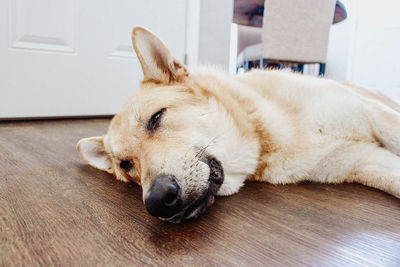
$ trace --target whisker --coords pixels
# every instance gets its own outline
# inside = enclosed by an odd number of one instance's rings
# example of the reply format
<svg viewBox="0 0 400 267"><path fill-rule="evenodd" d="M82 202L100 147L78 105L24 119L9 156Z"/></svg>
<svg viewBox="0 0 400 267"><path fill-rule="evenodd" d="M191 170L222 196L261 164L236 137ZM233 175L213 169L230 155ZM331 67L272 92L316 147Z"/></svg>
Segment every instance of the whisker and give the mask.
<svg viewBox="0 0 400 267"><path fill-rule="evenodd" d="M191 161L193 161L197 158L198 159L202 156L203 156L206 151L206 149L210 147L213 142L218 138L218 135L214 137L208 142L208 144L200 149L192 159Z"/></svg>

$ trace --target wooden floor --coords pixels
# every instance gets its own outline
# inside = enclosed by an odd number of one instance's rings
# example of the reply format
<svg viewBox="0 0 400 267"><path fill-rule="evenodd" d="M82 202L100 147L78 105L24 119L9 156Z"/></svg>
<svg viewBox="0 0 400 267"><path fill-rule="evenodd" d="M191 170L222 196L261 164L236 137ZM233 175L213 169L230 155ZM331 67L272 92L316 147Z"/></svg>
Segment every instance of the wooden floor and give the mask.
<svg viewBox="0 0 400 267"><path fill-rule="evenodd" d="M218 198L212 209L198 220L178 225L163 222L147 214L142 203L141 189L136 184L125 184L114 180L112 176L85 165L75 150L75 144L80 138L105 133L109 120L105 119L85 120L0 123L0 266L63 265L168 265L172 266L227 265L231 266L246 265L294 266L309 265L371 265L400 266L400 200L382 192L355 184L335 185L304 184L285 186L275 186L259 183L248 183L239 193L231 197Z"/></svg>

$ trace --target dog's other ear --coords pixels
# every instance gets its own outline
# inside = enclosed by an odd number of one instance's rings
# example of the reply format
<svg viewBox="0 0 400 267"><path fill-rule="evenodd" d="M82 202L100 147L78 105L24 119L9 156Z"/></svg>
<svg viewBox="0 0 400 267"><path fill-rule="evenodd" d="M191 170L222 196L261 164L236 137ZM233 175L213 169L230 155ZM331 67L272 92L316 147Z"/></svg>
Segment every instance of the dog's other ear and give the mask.
<svg viewBox="0 0 400 267"><path fill-rule="evenodd" d="M167 84L182 81L189 74L185 65L181 63L172 56L169 50L160 39L148 30L142 27L135 27L132 32L132 40L133 46L141 64L144 75L144 79L143 82L150 81Z"/></svg>
<svg viewBox="0 0 400 267"><path fill-rule="evenodd" d="M111 160L105 151L103 141L104 137L92 137L86 138L80 140L77 145L77 149L81 157L90 165L98 169L105 171L109 173L113 173L113 168Z"/></svg>

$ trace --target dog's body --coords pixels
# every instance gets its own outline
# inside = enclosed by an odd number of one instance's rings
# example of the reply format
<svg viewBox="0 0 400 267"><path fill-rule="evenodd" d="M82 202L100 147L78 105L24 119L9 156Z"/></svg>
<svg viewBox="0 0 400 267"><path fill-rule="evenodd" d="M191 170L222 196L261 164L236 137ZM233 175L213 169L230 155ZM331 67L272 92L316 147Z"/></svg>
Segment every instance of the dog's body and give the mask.
<svg viewBox="0 0 400 267"><path fill-rule="evenodd" d="M307 180L317 182L338 183L355 181L384 190L400 197L400 114L397 104L384 96L354 85L346 85L329 80L276 71L259 71L246 73L234 78L212 70L205 73L192 75L199 87L207 88L203 94L216 100L213 109L222 113L217 116L208 116L207 120L221 129L216 130L214 143L210 150L222 161L225 172L225 181L218 194L225 195L236 193L246 179L264 181L275 184L289 184ZM218 147L218 143L225 139L226 145Z"/></svg>
<svg viewBox="0 0 400 267"><path fill-rule="evenodd" d="M105 137L96 137L81 140L77 147L81 154L91 165L114 174L119 179L125 181L132 180L142 185L145 204L151 214L175 222L197 216L212 204L215 195L228 195L236 193L246 180L255 180L278 184L294 183L307 180L328 183L357 182L380 189L400 197L400 106L385 96L351 84L343 84L329 80L276 71L256 71L233 77L209 67L190 75L185 67L171 56L160 40L143 28L136 28L133 33L133 44L143 67L144 79L140 87L129 99L120 113L115 116ZM179 198L180 204L174 204L173 212L160 213L160 209L171 209L159 203L160 188L179 188L174 197ZM158 181L168 181L168 186L163 182L160 186Z"/></svg>

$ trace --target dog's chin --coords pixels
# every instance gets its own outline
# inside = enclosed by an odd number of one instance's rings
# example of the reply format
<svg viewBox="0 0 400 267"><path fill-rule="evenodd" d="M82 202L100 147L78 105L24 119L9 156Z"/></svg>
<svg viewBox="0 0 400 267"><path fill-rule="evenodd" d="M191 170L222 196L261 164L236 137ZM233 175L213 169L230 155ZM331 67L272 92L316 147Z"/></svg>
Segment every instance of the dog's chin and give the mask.
<svg viewBox="0 0 400 267"><path fill-rule="evenodd" d="M210 169L210 173L208 181L208 187L203 192L200 197L193 201L185 205L181 211L174 215L168 218L164 218L158 217L162 220L174 223L180 223L191 219L195 219L205 212L211 207L215 200L215 196L220 188L224 180L224 175L223 168L220 162L214 157L209 156L204 159L204 162L208 165Z"/></svg>

